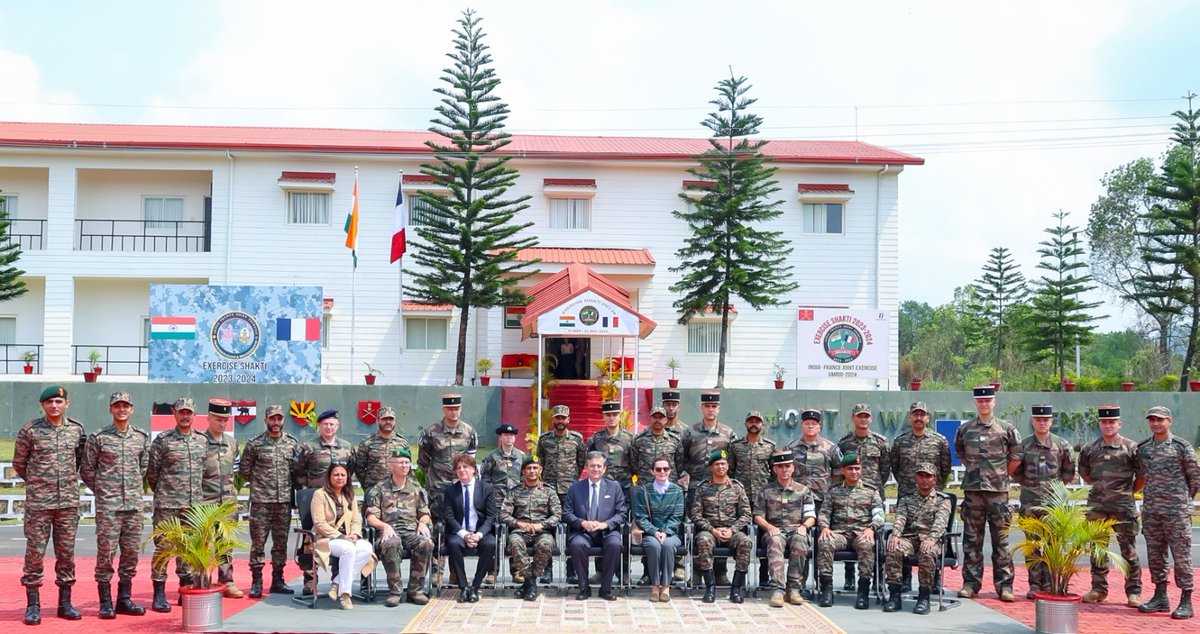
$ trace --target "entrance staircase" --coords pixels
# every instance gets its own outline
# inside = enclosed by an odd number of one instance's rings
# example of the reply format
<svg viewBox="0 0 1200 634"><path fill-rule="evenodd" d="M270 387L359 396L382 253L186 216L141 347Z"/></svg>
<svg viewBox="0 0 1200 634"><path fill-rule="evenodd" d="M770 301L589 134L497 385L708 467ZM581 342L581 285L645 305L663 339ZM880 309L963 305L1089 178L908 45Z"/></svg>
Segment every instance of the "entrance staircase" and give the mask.
<svg viewBox="0 0 1200 634"><path fill-rule="evenodd" d="M594 433L604 426L603 417L600 411L601 399L600 389L595 381L578 381L564 380L557 383L549 392L550 406L561 405L567 405L570 409L570 429L581 433L586 441Z"/></svg>

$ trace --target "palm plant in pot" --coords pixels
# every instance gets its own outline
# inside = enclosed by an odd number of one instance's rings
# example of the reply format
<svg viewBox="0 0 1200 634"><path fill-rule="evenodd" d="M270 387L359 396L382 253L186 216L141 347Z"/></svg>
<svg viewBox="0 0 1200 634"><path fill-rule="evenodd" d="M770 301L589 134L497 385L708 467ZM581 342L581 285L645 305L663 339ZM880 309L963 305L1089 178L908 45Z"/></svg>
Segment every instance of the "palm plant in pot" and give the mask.
<svg viewBox="0 0 1200 634"><path fill-rule="evenodd" d="M1087 519L1084 505L1074 503L1076 497L1083 498L1080 494L1073 495L1061 481L1053 481L1047 503L1034 508L1035 514L1015 516L1010 531L1020 530L1023 535L1021 542L1011 548L1014 553L1021 552L1027 565L1043 565L1050 579L1050 587L1033 595L1036 600L1036 632L1055 633L1078 632L1078 609L1081 596L1070 593L1069 585L1074 575L1088 569L1088 563L1078 564L1083 557L1093 559L1100 563L1110 561L1124 573L1127 569L1127 562L1117 553L1109 549L1116 521L1111 519Z"/></svg>
<svg viewBox="0 0 1200 634"><path fill-rule="evenodd" d="M364 364L367 368L367 373L364 377L365 383L368 385L374 385L376 381L376 377L383 375L382 371L374 368L368 363L364 362Z"/></svg>
<svg viewBox="0 0 1200 634"><path fill-rule="evenodd" d="M476 369L480 375L479 379L481 385L486 386L490 384L490 376L488 376L488 372L493 366L493 362L490 358L484 357L480 357L476 362Z"/></svg>
<svg viewBox="0 0 1200 634"><path fill-rule="evenodd" d="M195 503L183 513L183 518L169 518L158 525L147 542L154 541L160 547L153 557L152 566L165 569L172 559L179 558L191 575L192 587L181 589L183 612L182 619L184 631L208 631L219 629L223 624L221 604L224 584L213 584L214 575L221 563L231 557L234 549L247 547L237 538L238 518L238 503L234 498L220 503Z"/></svg>
<svg viewBox="0 0 1200 634"><path fill-rule="evenodd" d="M675 358L669 358L666 363L667 368L671 371L671 375L668 381L668 387L677 389L679 381L676 377L676 372L681 368L681 364L679 360Z"/></svg>

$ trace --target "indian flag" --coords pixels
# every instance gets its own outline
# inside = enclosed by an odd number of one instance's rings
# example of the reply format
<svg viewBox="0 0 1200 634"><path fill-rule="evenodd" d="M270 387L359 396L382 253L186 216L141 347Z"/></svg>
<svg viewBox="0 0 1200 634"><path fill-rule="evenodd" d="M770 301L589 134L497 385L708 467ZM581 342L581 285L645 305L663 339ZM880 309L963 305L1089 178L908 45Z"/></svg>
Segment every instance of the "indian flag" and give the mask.
<svg viewBox="0 0 1200 634"><path fill-rule="evenodd" d="M171 339L182 340L192 340L196 338L196 317L180 317L152 316L150 320L150 339L155 340L167 340Z"/></svg>
<svg viewBox="0 0 1200 634"><path fill-rule="evenodd" d="M560 315L560 327L575 327L575 315Z"/></svg>

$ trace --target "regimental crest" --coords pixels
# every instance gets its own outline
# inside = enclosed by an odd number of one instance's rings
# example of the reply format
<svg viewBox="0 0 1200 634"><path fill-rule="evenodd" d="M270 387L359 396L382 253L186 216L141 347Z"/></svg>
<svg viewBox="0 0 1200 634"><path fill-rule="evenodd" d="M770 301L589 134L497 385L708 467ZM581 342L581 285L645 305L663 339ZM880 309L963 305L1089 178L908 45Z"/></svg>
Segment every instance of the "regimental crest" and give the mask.
<svg viewBox="0 0 1200 634"><path fill-rule="evenodd" d="M307 426L310 422L315 411L316 403L311 401L306 402L296 401L291 401L289 411L298 426Z"/></svg>
<svg viewBox="0 0 1200 634"><path fill-rule="evenodd" d="M256 401L231 401L234 420L238 423L244 425L255 419L257 414Z"/></svg>
<svg viewBox="0 0 1200 634"><path fill-rule="evenodd" d="M359 420L366 424L375 424L378 419L378 412L381 406L381 401L358 401L358 416Z"/></svg>

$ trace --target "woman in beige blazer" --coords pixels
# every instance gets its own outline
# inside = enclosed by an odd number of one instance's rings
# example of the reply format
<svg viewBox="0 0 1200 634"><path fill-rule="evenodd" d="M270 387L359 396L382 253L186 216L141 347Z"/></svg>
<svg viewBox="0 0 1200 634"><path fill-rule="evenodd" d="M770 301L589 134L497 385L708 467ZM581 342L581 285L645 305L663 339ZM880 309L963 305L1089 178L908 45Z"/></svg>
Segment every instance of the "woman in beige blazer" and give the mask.
<svg viewBox="0 0 1200 634"><path fill-rule="evenodd" d="M339 564L339 572L331 585L328 595L335 601L339 601L342 609L353 609L350 592L355 574L368 575L376 566L376 559L370 542L362 537L361 517L346 466L335 462L328 471L323 487L314 494L310 506L313 522L313 529L316 536L315 555L322 568L328 569L330 556L337 557Z"/></svg>

